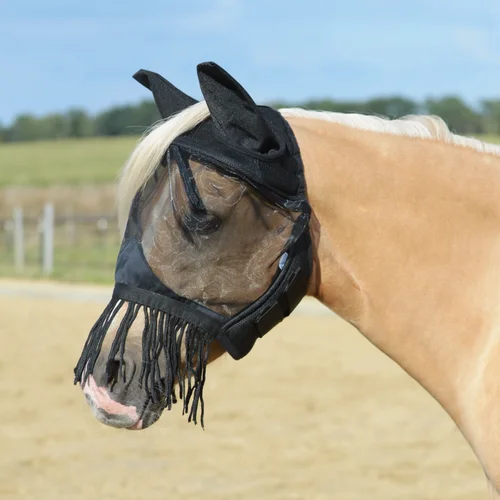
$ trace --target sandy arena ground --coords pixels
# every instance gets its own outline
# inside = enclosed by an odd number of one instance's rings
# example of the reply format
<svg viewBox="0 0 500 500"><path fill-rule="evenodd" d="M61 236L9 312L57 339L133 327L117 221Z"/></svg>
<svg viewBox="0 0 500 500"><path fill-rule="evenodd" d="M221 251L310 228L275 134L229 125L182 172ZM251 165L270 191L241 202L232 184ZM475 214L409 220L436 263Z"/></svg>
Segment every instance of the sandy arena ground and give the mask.
<svg viewBox="0 0 500 500"><path fill-rule="evenodd" d="M241 362L223 359L210 366L205 395L207 406L205 431L190 424L180 414L180 408L167 412L157 424L142 432L119 431L99 424L92 416L79 389L72 385L72 372L88 330L103 308L93 290L53 286L46 289L26 286L0 282L0 394L2 421L0 427L0 499L148 499L212 500L301 499L305 500L366 498L371 500L486 499L484 477L470 449L443 410L412 380L353 329L332 315L309 315L317 309L308 301L302 309L259 343L252 353Z"/></svg>

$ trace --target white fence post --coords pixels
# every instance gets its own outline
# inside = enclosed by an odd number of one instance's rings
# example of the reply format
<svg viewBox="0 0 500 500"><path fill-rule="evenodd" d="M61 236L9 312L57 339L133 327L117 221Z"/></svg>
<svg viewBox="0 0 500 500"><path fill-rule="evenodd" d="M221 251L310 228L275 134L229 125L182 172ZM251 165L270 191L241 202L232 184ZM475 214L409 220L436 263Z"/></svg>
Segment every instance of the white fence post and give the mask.
<svg viewBox="0 0 500 500"><path fill-rule="evenodd" d="M51 203L47 203L44 208L42 228L42 272L46 275L51 275L54 267L54 221L55 217L54 212L54 205Z"/></svg>
<svg viewBox="0 0 500 500"><path fill-rule="evenodd" d="M23 212L21 208L15 208L13 212L13 236L14 256L14 260L15 268L17 272L21 272L24 270L25 262L24 237Z"/></svg>

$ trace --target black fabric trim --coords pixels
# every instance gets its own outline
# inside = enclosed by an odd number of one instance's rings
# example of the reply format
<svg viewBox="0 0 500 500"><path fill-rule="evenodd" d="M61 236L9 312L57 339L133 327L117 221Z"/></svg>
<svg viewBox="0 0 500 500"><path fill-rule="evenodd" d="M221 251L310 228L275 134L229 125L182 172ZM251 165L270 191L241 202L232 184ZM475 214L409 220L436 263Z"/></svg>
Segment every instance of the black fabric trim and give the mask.
<svg viewBox="0 0 500 500"><path fill-rule="evenodd" d="M189 137L181 136L172 142L202 162L208 162L215 167L233 175L252 186L270 201L291 210L300 210L306 199L304 189L304 181L299 179L302 175L299 171L299 156L288 157L288 164L284 164L282 159L259 159L246 155L232 147L220 142L216 146L214 137L207 143Z"/></svg>
<svg viewBox="0 0 500 500"><path fill-rule="evenodd" d="M223 317L214 312L207 309L193 301L188 302L180 302L167 296L132 286L122 283L116 283L113 292L113 296L123 300L150 307L180 318L193 324L199 328L206 330L210 334L216 336L220 335L226 321Z"/></svg>
<svg viewBox="0 0 500 500"><path fill-rule="evenodd" d="M170 149L178 167L179 171L190 206L191 211L195 214L200 214L198 213L206 214L207 211L200 194L192 171L186 153L182 154L181 150L177 146L173 145Z"/></svg>

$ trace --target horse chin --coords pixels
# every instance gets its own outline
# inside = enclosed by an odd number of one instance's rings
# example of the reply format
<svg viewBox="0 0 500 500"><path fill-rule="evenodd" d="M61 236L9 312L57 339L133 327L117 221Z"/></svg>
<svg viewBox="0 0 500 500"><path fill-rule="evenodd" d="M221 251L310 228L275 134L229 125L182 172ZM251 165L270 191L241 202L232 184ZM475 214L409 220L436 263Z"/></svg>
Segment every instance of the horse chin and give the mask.
<svg viewBox="0 0 500 500"><path fill-rule="evenodd" d="M131 426L125 428L128 430L143 430L149 427L159 420L162 414L163 410L159 409L154 409L154 405L148 405L143 411L141 417ZM148 407L152 406L152 408Z"/></svg>

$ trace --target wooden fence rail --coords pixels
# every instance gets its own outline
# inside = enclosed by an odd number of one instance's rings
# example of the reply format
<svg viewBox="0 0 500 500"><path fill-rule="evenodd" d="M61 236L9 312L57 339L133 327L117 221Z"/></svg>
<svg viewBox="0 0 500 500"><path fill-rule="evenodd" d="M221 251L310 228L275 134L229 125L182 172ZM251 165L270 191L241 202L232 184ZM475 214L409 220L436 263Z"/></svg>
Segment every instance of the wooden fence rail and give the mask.
<svg viewBox="0 0 500 500"><path fill-rule="evenodd" d="M53 203L47 203L40 214L34 216L25 214L22 207L15 208L10 218L0 218L0 269L3 274L10 274L9 268L13 274L23 275L30 268L32 274L41 274L48 277L61 273L57 266L87 266L95 268L103 264L98 261L104 259L106 267L111 268L119 243L119 237L116 216L107 214L90 215L86 214L57 214ZM39 271L33 272L34 265Z"/></svg>

